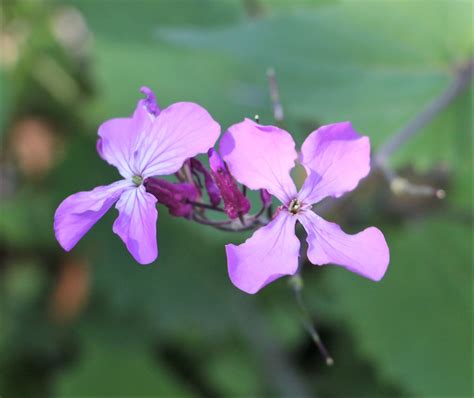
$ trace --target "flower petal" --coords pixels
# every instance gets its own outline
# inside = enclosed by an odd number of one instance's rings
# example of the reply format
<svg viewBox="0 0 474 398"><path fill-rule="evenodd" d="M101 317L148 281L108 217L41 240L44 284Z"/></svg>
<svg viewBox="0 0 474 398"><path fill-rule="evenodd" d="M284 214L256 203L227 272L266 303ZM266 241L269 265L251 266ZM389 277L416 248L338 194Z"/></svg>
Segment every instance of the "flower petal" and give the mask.
<svg viewBox="0 0 474 398"><path fill-rule="evenodd" d="M238 246L231 244L226 245L229 277L235 286L247 293L253 294L276 279L285 275L294 275L298 268L298 260L300 243L295 233L296 217L283 209L270 223L259 229L244 243Z"/></svg>
<svg viewBox="0 0 474 398"><path fill-rule="evenodd" d="M186 159L191 158L201 153L206 153L215 143L220 133L220 126L203 107L193 103L186 102L174 103L162 111L156 118L150 131L141 135L137 142L135 157L135 166L144 178L152 176L172 174L180 169Z"/></svg>
<svg viewBox="0 0 474 398"><path fill-rule="evenodd" d="M123 191L132 185L129 181L122 180L106 186L101 186L97 187L91 191L76 193L66 198L59 206L55 213L54 220L54 229L56 238L60 244L66 251L70 251L77 243L90 229L110 208L117 200Z"/></svg>
<svg viewBox="0 0 474 398"><path fill-rule="evenodd" d="M342 266L351 271L378 282L383 277L387 269L389 262L389 250L382 232L378 229L374 227L370 227L356 234L352 235L347 234L342 231L339 225L326 221L311 211L306 211L299 216L299 220L303 225L308 234L307 238L308 246L308 258L312 264L322 265L331 263Z"/></svg>
<svg viewBox="0 0 474 398"><path fill-rule="evenodd" d="M293 139L289 133L277 127L260 125L246 118L243 122L231 126L224 135L220 144L220 152L228 166L231 173L238 181L251 189L265 189L278 198L282 203L287 204L296 194L296 188L289 172L294 167L297 156Z"/></svg>
<svg viewBox="0 0 474 398"><path fill-rule="evenodd" d="M156 259L158 254L156 232L157 211L155 206L157 201L155 197L145 191L145 187L142 185L139 187L131 189L123 193L116 205L119 215L113 225L113 230L123 241L135 260L141 264L148 264L152 262Z"/></svg>
<svg viewBox="0 0 474 398"><path fill-rule="evenodd" d="M370 143L368 137L359 135L353 128L350 122L342 122L321 127L309 135L302 146L301 157L301 162L306 169L309 176L306 180L299 195L300 199L309 203L315 203L328 196L338 197L345 193L354 189L362 178L366 177L370 170Z"/></svg>
<svg viewBox="0 0 474 398"><path fill-rule="evenodd" d="M133 155L136 145L136 141L139 134L146 134L149 130L154 119L154 116L148 112L146 105L145 100L140 100L134 113L131 118L118 118L109 120L105 122L100 126L98 131L99 139L97 143L97 150L100 156L110 164L116 167L124 178L129 178L135 175L138 175L137 171L133 166Z"/></svg>

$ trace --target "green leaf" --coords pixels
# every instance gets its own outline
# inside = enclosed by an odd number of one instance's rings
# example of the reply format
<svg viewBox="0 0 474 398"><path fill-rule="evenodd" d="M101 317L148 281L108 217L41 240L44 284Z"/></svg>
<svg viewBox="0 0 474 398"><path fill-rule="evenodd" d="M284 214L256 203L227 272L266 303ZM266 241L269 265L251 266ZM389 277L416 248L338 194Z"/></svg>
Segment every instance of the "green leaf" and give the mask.
<svg viewBox="0 0 474 398"><path fill-rule="evenodd" d="M326 273L328 283L338 294L335 308L355 337L355 343L361 352L375 361L380 373L389 379L399 383L417 396L469 396L471 389L471 328L472 306L470 293L472 280L471 259L472 232L469 226L460 225L441 218L431 220L415 222L398 231L385 231L391 252L391 264L385 278L378 284L357 277L340 268L328 269Z"/></svg>
<svg viewBox="0 0 474 398"><path fill-rule="evenodd" d="M467 2L437 2L437 7L427 7L423 2L374 2L359 1L341 3L298 12L287 12L225 28L201 29L161 29L158 36L171 42L195 49L217 51L253 73L253 77L240 76L242 84L255 85L266 91L266 82L263 75L268 66L276 68L282 98L290 126L297 130L298 122L307 121L312 125L350 119L360 131L370 136L376 145L404 124L434 97L440 94L450 81L452 70L468 58L472 50L470 6ZM268 107L268 101L262 100L254 112L260 112ZM309 131L293 131L302 139Z"/></svg>
<svg viewBox="0 0 474 398"><path fill-rule="evenodd" d="M101 334L96 330L89 330L86 334L87 338L80 362L75 366L62 373L56 386L56 396L64 397L79 396L128 396L132 397L145 396L170 396L189 397L194 396L173 374L166 366L153 359L146 346L142 345L122 334L110 333L106 336ZM100 332L108 329L101 327Z"/></svg>

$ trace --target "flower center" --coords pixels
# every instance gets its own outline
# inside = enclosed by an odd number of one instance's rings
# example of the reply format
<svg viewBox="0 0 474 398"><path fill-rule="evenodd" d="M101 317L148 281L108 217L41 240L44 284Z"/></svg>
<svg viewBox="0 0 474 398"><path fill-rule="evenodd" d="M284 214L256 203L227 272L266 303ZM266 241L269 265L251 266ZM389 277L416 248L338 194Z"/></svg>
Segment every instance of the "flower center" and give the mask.
<svg viewBox="0 0 474 398"><path fill-rule="evenodd" d="M143 182L143 178L140 176L136 175L132 177L132 181L136 186L140 186Z"/></svg>
<svg viewBox="0 0 474 398"><path fill-rule="evenodd" d="M297 199L296 198L292 200L291 201L288 206L288 210L291 211L289 212L295 215L296 214L300 211L302 206L301 202Z"/></svg>

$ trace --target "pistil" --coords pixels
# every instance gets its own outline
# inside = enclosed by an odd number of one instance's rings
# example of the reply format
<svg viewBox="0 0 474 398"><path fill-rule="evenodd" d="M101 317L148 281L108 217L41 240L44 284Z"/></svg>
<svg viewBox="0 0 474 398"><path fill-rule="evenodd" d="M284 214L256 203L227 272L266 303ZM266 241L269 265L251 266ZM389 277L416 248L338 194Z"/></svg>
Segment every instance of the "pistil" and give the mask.
<svg viewBox="0 0 474 398"><path fill-rule="evenodd" d="M140 176L136 175L132 177L132 181L136 186L140 186L143 182L143 178Z"/></svg>
<svg viewBox="0 0 474 398"><path fill-rule="evenodd" d="M288 206L288 210L293 214L296 215L301 209L301 202L297 199L296 198L292 200L291 201Z"/></svg>

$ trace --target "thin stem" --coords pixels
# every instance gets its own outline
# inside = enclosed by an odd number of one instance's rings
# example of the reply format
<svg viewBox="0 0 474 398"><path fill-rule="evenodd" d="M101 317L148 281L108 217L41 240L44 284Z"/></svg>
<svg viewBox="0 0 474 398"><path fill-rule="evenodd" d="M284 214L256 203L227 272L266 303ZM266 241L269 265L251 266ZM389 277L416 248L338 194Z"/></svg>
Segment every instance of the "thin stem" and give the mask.
<svg viewBox="0 0 474 398"><path fill-rule="evenodd" d="M276 78L275 70L272 68L267 69L267 76L269 84L270 93L270 97L272 102L273 116L277 123L284 121L284 116L283 107L280 100L280 96Z"/></svg>
<svg viewBox="0 0 474 398"><path fill-rule="evenodd" d="M454 80L442 94L431 103L417 116L398 132L389 138L379 149L377 154L374 159L375 165L383 169L390 156L395 152L404 144L415 135L428 123L434 118L444 109L463 91L467 88L471 81L474 73L474 60L471 59L467 64L462 66L458 71Z"/></svg>
<svg viewBox="0 0 474 398"><path fill-rule="evenodd" d="M228 225L232 223L232 220L218 221L210 220L202 216L203 215L199 216L196 214L193 215L193 220L201 224L211 226L213 227L220 226Z"/></svg>
<svg viewBox="0 0 474 398"><path fill-rule="evenodd" d="M245 225L247 226L238 227L234 227L228 226L230 227L222 226L216 226L216 228L223 231L232 232L242 232L252 230L259 226L263 225L264 224L257 220L251 224Z"/></svg>
<svg viewBox="0 0 474 398"><path fill-rule="evenodd" d="M259 211L252 217L255 219L259 219L260 217L265 211L268 207L267 207L263 205Z"/></svg>
<svg viewBox="0 0 474 398"><path fill-rule="evenodd" d="M189 201L187 202L193 206L198 207L205 209L221 212L225 212L225 210L223 208L219 207L215 207L211 205L203 203L191 201Z"/></svg>
<svg viewBox="0 0 474 398"><path fill-rule="evenodd" d="M297 282L293 279L292 288L296 301L301 313L301 320L304 327L310 335L314 343L315 343L324 359L325 359L326 365L331 366L335 363L321 339L312 321L311 320L311 316L303 300L302 295L302 289L303 285L301 277L299 274L297 274L291 278L298 278Z"/></svg>

